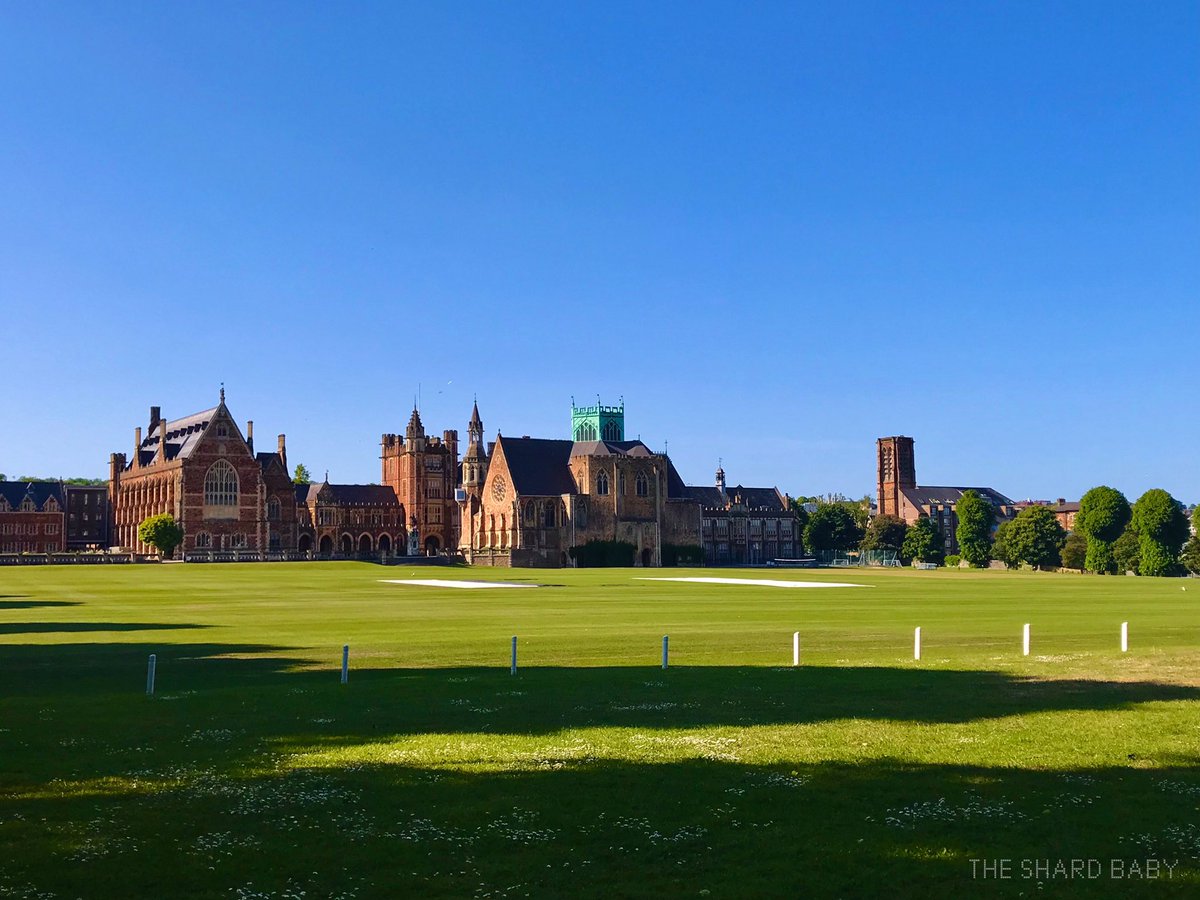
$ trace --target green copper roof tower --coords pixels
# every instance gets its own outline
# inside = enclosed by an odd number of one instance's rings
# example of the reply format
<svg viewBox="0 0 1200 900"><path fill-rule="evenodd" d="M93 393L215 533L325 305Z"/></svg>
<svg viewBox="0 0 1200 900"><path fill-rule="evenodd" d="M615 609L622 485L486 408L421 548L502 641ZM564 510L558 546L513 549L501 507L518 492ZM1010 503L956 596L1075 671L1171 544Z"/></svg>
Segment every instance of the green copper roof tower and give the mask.
<svg viewBox="0 0 1200 900"><path fill-rule="evenodd" d="M624 403L622 397L619 406L602 406L598 396L596 405L587 407L577 407L572 397L572 439L577 442L602 440L609 441L624 441Z"/></svg>

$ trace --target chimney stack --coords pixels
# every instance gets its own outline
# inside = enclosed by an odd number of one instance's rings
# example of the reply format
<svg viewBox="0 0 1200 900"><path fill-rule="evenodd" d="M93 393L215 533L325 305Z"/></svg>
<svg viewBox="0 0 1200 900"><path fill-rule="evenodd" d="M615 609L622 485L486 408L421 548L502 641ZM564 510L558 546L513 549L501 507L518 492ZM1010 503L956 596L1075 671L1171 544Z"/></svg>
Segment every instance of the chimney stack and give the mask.
<svg viewBox="0 0 1200 900"><path fill-rule="evenodd" d="M253 420L247 420L247 427L246 438L249 448L252 453L254 449L253 438Z"/></svg>
<svg viewBox="0 0 1200 900"><path fill-rule="evenodd" d="M285 434L279 434L277 441L277 451L286 470L287 467L286 454L286 438Z"/></svg>
<svg viewBox="0 0 1200 900"><path fill-rule="evenodd" d="M149 427L153 430L154 425L158 423L161 418L161 410L159 406L151 406L150 409Z"/></svg>
<svg viewBox="0 0 1200 900"><path fill-rule="evenodd" d="M135 429L135 437L134 460L136 466L140 461L139 453L142 440L142 428L138 425Z"/></svg>
<svg viewBox="0 0 1200 900"><path fill-rule="evenodd" d="M160 418L159 423L159 446L158 451L162 459L166 460L165 452L167 428L167 420L164 418Z"/></svg>

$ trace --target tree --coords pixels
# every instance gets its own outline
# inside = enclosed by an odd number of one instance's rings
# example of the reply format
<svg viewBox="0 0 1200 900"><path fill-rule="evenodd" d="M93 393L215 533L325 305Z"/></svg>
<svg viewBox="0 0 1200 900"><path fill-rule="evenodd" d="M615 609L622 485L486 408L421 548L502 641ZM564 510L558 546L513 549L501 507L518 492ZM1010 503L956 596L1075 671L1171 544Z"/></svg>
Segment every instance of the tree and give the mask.
<svg viewBox="0 0 1200 900"><path fill-rule="evenodd" d="M1010 546L1009 533L1013 521L1005 521L1000 524L994 536L990 553L992 559L1002 562L1008 569L1018 568L1020 564L1020 559Z"/></svg>
<svg viewBox="0 0 1200 900"><path fill-rule="evenodd" d="M1098 574L1109 574L1118 570L1111 546L1122 534L1129 523L1131 515L1129 503L1121 492L1111 487L1102 485L1091 489L1082 496L1074 527L1087 539L1087 556L1085 566L1088 570Z"/></svg>
<svg viewBox="0 0 1200 900"><path fill-rule="evenodd" d="M172 516L166 513L149 517L142 521L138 528L138 538L141 542L156 547L164 558L171 558L175 548L181 544L184 536L182 527L178 525Z"/></svg>
<svg viewBox="0 0 1200 900"><path fill-rule="evenodd" d="M990 503L974 490L968 490L963 493L955 507L958 523L956 534L961 556L975 567L982 567L986 565L990 557L991 530L995 520L995 512Z"/></svg>
<svg viewBox="0 0 1200 900"><path fill-rule="evenodd" d="M1200 505L1193 510L1192 521L1192 536L1185 546L1181 556L1181 561L1188 570L1195 574L1200 574Z"/></svg>
<svg viewBox="0 0 1200 900"><path fill-rule="evenodd" d="M1131 524L1138 534L1140 555L1139 574L1147 576L1159 576L1180 574L1179 553L1189 534L1188 522L1181 503L1173 498L1166 490L1152 489L1144 493L1132 507Z"/></svg>
<svg viewBox="0 0 1200 900"><path fill-rule="evenodd" d="M1006 552L1015 561L1039 568L1058 565L1061 559L1060 552L1067 535L1050 507L1036 505L1024 508L1012 521L1001 527L1006 533Z"/></svg>
<svg viewBox="0 0 1200 900"><path fill-rule="evenodd" d="M1112 545L1112 554L1117 573L1123 573L1130 572L1137 573L1140 565L1140 544L1138 535L1130 525Z"/></svg>
<svg viewBox="0 0 1200 900"><path fill-rule="evenodd" d="M936 563L942 561L943 551L939 534L931 519L926 516L921 516L907 530L901 550L902 559Z"/></svg>
<svg viewBox="0 0 1200 900"><path fill-rule="evenodd" d="M293 479L293 483L305 485L311 483L311 474L304 464L298 463L295 468L295 473Z"/></svg>
<svg viewBox="0 0 1200 900"><path fill-rule="evenodd" d="M846 551L856 546L862 538L862 533L848 509L843 504L828 504L819 506L811 515L808 523L804 530L804 543L808 552L815 553L830 551Z"/></svg>
<svg viewBox="0 0 1200 900"><path fill-rule="evenodd" d="M7 477L4 473L0 473L0 482L5 482L7 481Z"/></svg>
<svg viewBox="0 0 1200 900"><path fill-rule="evenodd" d="M1066 568L1083 570L1087 568L1086 561L1088 546L1088 540L1081 532L1076 531L1068 534L1061 553L1061 565Z"/></svg>
<svg viewBox="0 0 1200 900"><path fill-rule="evenodd" d="M860 545L861 550L872 550L889 551L900 554L908 528L907 524L897 517L890 515L881 515L870 521Z"/></svg>

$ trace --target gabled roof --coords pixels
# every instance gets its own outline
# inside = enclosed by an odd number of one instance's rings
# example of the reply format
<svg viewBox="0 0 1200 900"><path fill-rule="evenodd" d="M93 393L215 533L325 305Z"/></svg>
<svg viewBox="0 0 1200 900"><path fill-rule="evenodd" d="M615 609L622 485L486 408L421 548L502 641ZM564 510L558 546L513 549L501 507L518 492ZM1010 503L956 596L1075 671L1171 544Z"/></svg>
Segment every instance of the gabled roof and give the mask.
<svg viewBox="0 0 1200 900"><path fill-rule="evenodd" d="M980 487L919 486L910 488L901 488L900 492L915 506L919 508L932 504L955 505L967 490L974 490L995 507L1013 505L1013 501L992 488Z"/></svg>
<svg viewBox="0 0 1200 900"><path fill-rule="evenodd" d="M27 496L32 499L38 511L42 511L47 500L53 497L59 506L59 512L65 507L62 484L57 481L6 481L0 483L0 495L6 499L12 511L19 511L20 506Z"/></svg>
<svg viewBox="0 0 1200 900"><path fill-rule="evenodd" d="M394 491L390 486L378 485L344 484L325 483L297 487L306 487L305 501L315 501L322 490L328 488L334 501L341 505L352 506L400 506L399 501Z"/></svg>
<svg viewBox="0 0 1200 900"><path fill-rule="evenodd" d="M165 458L169 461L176 459L186 459L193 453L201 437L216 414L224 405L220 405L167 423L166 432ZM138 449L138 460L141 465L151 464L157 454L161 436L159 423L153 423Z"/></svg>
<svg viewBox="0 0 1200 900"><path fill-rule="evenodd" d="M608 455L617 456L648 457L654 454L641 440L625 441L598 441L575 442L572 447L570 455L575 456L604 456Z"/></svg>
<svg viewBox="0 0 1200 900"><path fill-rule="evenodd" d="M739 485L726 488L726 496L730 502L736 497L740 496L743 505L750 509L787 510L787 505L785 500L776 488L749 488ZM703 486L685 486L687 498L699 501L706 508L725 508L726 502L718 488Z"/></svg>
<svg viewBox="0 0 1200 900"><path fill-rule="evenodd" d="M294 485L295 492L295 496L297 503L307 503L311 484L298 483Z"/></svg>
<svg viewBox="0 0 1200 900"><path fill-rule="evenodd" d="M578 492L569 467L569 462L572 452L573 442L568 440L498 437L496 444L505 459L514 490L518 495L535 496L553 496Z"/></svg>

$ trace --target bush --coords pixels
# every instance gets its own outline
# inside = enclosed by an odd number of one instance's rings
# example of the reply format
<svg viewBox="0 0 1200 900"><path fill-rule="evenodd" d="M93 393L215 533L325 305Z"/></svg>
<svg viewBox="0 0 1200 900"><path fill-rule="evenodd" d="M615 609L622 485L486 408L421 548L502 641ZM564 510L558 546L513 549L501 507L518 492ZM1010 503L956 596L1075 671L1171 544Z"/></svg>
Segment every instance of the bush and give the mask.
<svg viewBox="0 0 1200 900"><path fill-rule="evenodd" d="M961 559L960 555L956 554L950 554L945 557L945 566L949 568L956 568L960 565Z"/></svg>
<svg viewBox="0 0 1200 900"><path fill-rule="evenodd" d="M1061 552L1061 563L1065 568L1082 570L1086 568L1086 559L1089 545L1087 537L1078 532L1072 532L1068 536Z"/></svg>
<svg viewBox="0 0 1200 900"><path fill-rule="evenodd" d="M592 540L583 545L569 547L569 554L579 567L633 567L637 547L629 542Z"/></svg>

